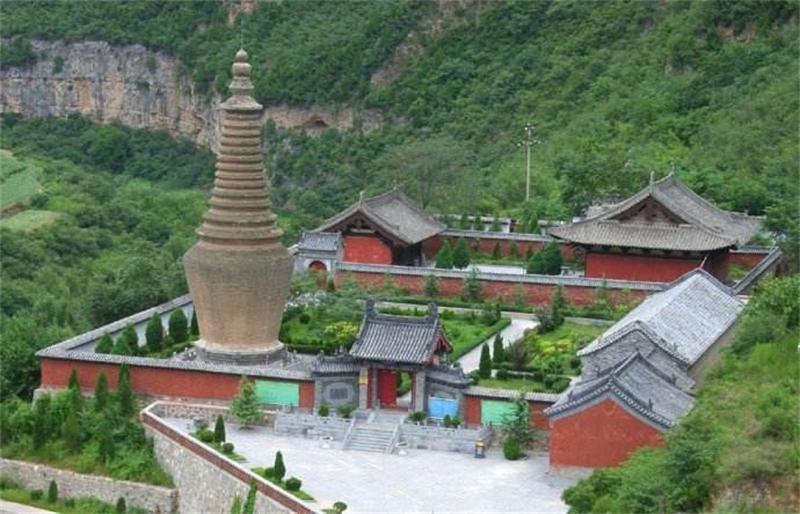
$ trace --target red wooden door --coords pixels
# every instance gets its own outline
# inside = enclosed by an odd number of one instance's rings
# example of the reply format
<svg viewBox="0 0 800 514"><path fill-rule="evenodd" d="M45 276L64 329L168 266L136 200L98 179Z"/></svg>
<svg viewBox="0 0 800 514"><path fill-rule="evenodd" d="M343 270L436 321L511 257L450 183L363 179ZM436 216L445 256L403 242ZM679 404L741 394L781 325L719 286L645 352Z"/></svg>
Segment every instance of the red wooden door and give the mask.
<svg viewBox="0 0 800 514"><path fill-rule="evenodd" d="M378 396L381 407L395 407L397 398L396 391L397 379L395 370L380 369L378 372Z"/></svg>

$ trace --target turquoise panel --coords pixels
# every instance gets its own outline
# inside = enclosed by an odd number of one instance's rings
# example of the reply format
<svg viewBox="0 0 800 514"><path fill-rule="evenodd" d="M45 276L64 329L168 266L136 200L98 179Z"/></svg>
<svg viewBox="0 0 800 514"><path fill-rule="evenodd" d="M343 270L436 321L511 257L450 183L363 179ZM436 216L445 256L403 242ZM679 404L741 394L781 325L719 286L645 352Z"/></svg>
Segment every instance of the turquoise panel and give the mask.
<svg viewBox="0 0 800 514"><path fill-rule="evenodd" d="M495 426L501 424L504 416L511 416L513 413L513 402L509 401L483 400L481 402L481 423L486 424L493 423Z"/></svg>
<svg viewBox="0 0 800 514"><path fill-rule="evenodd" d="M265 404L282 405L299 406L299 384L294 382L285 382L262 380L256 380L256 395L260 403Z"/></svg>

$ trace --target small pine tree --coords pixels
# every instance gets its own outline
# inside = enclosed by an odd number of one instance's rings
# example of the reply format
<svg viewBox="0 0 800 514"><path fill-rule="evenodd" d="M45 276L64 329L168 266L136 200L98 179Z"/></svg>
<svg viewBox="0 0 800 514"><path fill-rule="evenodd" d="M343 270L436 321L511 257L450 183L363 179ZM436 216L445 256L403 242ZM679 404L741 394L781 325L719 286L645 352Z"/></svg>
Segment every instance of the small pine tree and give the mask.
<svg viewBox="0 0 800 514"><path fill-rule="evenodd" d="M484 343L482 346L481 350L478 373L481 378L486 379L491 378L492 367L492 363L488 344Z"/></svg>
<svg viewBox="0 0 800 514"><path fill-rule="evenodd" d="M282 481L284 476L285 476L286 470L282 454L279 450L276 454L273 468L274 472L274 476L278 481Z"/></svg>
<svg viewBox="0 0 800 514"><path fill-rule="evenodd" d="M190 334L193 336L199 336L199 327L196 308L192 314L190 325Z"/></svg>
<svg viewBox="0 0 800 514"><path fill-rule="evenodd" d="M542 273L553 275L557 275L561 273L561 267L563 262L559 245L556 241L550 241L545 247L541 253L542 257Z"/></svg>
<svg viewBox="0 0 800 514"><path fill-rule="evenodd" d="M505 351L503 345L503 341L502 336L498 333L495 337L493 343L493 362L495 366L505 361Z"/></svg>
<svg viewBox="0 0 800 514"><path fill-rule="evenodd" d="M502 254L502 250L500 245L500 241L496 242L493 248L492 255L492 259L495 260L501 260L503 256Z"/></svg>
<svg viewBox="0 0 800 514"><path fill-rule="evenodd" d="M238 392L230 406L231 415L235 417L239 422L242 428L247 428L251 425L259 420L261 416L261 408L256 397L255 388L253 384L247 377L243 375L240 381Z"/></svg>
<svg viewBox="0 0 800 514"><path fill-rule="evenodd" d="M460 237L458 242L453 253L453 267L461 269L468 267L470 263L470 255L468 247L464 238Z"/></svg>
<svg viewBox="0 0 800 514"><path fill-rule="evenodd" d="M51 435L50 424L51 426L51 399L49 395L45 394L37 399L34 404L34 423L32 436L34 449L40 449Z"/></svg>
<svg viewBox="0 0 800 514"><path fill-rule="evenodd" d="M105 333L101 338L95 348L95 353L103 353L107 354L112 352L114 347L114 341L108 333Z"/></svg>
<svg viewBox="0 0 800 514"><path fill-rule="evenodd" d="M424 279L423 288L423 294L430 298L435 298L438 294L438 281L436 277L432 274L427 274Z"/></svg>
<svg viewBox="0 0 800 514"><path fill-rule="evenodd" d="M453 266L453 253L450 245L449 240L445 239L439 251L437 252L435 264L436 268L447 269L451 269Z"/></svg>
<svg viewBox="0 0 800 514"><path fill-rule="evenodd" d="M122 333L120 337L125 340L125 344L129 350L128 355L136 355L138 352L138 335L133 325L128 324L125 328Z"/></svg>
<svg viewBox="0 0 800 514"><path fill-rule="evenodd" d="M255 510L256 494L256 486L255 481L251 479L248 494L245 502L242 508L242 514L254 514Z"/></svg>
<svg viewBox="0 0 800 514"><path fill-rule="evenodd" d="M134 351L132 347L128 344L128 338L124 337L124 335L120 335L115 341L111 353L115 355L134 355Z"/></svg>
<svg viewBox="0 0 800 514"><path fill-rule="evenodd" d="M116 395L117 403L120 413L123 417L127 418L133 415L135 411L135 398L131 387L130 378L130 371L127 365L123 363L120 367L118 385Z"/></svg>
<svg viewBox="0 0 800 514"><path fill-rule="evenodd" d="M176 343L182 343L188 340L188 323L186 317L181 309L176 309L170 315L168 324L169 328L169 333L172 339Z"/></svg>
<svg viewBox="0 0 800 514"><path fill-rule="evenodd" d="M517 260L519 257L519 249L518 245L516 241L512 239L509 244L508 247L508 251L509 255L512 259Z"/></svg>
<svg viewBox="0 0 800 514"><path fill-rule="evenodd" d="M565 319L563 311L566 306L566 298L564 297L562 285L558 285L553 292L551 299L551 308L550 313L553 329L560 327L564 322Z"/></svg>
<svg viewBox="0 0 800 514"><path fill-rule="evenodd" d="M123 514L127 512L126 502L124 498L123 497L119 497L116 503L116 510L117 514Z"/></svg>
<svg viewBox="0 0 800 514"><path fill-rule="evenodd" d="M65 445L68 450L73 453L79 453L82 445L82 437L80 424L78 418L78 413L69 411L61 428L61 434Z"/></svg>
<svg viewBox="0 0 800 514"><path fill-rule="evenodd" d="M116 451L114 436L114 430L116 423L111 415L105 414L98 428L98 435L99 443L98 448L100 457L104 462L108 462L114 458Z"/></svg>
<svg viewBox="0 0 800 514"><path fill-rule="evenodd" d="M464 281L464 290L463 295L465 300L474 302L478 302L482 300L482 286L477 276L477 272L473 269Z"/></svg>
<svg viewBox="0 0 800 514"><path fill-rule="evenodd" d="M150 352L159 352L163 347L163 327L160 315L154 313L148 322L146 327L145 334L146 343L147 347Z"/></svg>
<svg viewBox="0 0 800 514"><path fill-rule="evenodd" d="M527 263L526 274L544 274L544 268L542 252L539 252L534 254L528 259Z"/></svg>
<svg viewBox="0 0 800 514"><path fill-rule="evenodd" d="M242 514L242 501L241 497L237 494L236 494L233 501L230 511L231 514Z"/></svg>
<svg viewBox="0 0 800 514"><path fill-rule="evenodd" d="M513 403L513 407L511 412L503 416L502 427L505 440L512 440L516 442L520 448L524 448L534 440L534 434L529 423L528 405L524 392L520 392Z"/></svg>
<svg viewBox="0 0 800 514"><path fill-rule="evenodd" d="M58 488L57 483L52 479L49 484L47 498L48 503L56 503L58 499Z"/></svg>
<svg viewBox="0 0 800 514"><path fill-rule="evenodd" d="M78 379L77 371L73 368L71 371L68 384L69 404L71 411L77 413L81 412L83 405L83 396L82 396Z"/></svg>
<svg viewBox="0 0 800 514"><path fill-rule="evenodd" d="M101 370L97 377L94 394L94 405L96 411L103 411L108 404L109 395L108 390L108 386L106 374Z"/></svg>
<svg viewBox="0 0 800 514"><path fill-rule="evenodd" d="M226 442L226 434L224 420L222 415L218 415L216 419L214 431L214 442L221 443Z"/></svg>
<svg viewBox="0 0 800 514"><path fill-rule="evenodd" d="M77 372L75 368L72 368L70 374L68 381L68 390L73 391L80 391L80 389Z"/></svg>

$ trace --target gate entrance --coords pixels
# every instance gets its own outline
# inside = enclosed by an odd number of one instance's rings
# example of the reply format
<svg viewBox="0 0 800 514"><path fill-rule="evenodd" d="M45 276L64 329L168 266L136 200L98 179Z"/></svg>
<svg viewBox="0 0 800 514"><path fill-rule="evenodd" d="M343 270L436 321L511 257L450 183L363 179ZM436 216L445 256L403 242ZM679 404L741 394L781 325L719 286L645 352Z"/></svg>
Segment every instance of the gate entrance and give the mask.
<svg viewBox="0 0 800 514"><path fill-rule="evenodd" d="M397 371L388 369L378 369L378 397L381 407L396 407L397 403Z"/></svg>

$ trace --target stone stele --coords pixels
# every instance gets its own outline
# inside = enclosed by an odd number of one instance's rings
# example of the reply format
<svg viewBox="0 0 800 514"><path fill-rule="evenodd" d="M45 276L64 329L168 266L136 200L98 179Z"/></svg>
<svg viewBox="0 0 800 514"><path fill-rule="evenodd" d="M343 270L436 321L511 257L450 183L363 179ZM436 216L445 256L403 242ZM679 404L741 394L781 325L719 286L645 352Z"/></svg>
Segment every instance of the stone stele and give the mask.
<svg viewBox="0 0 800 514"><path fill-rule="evenodd" d="M214 182L208 209L197 232L198 242L184 254L184 266L198 321L200 338L195 344L201 358L209 361L243 364L266 363L282 358L283 346L278 337L284 306L288 295L292 264L291 256L280 241L281 231L275 227L276 215L272 212L268 183L264 171L260 121L262 106L254 100L247 52L240 50L236 53L230 90L233 95L221 105L224 116Z"/></svg>

